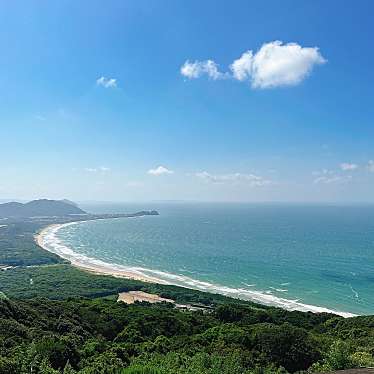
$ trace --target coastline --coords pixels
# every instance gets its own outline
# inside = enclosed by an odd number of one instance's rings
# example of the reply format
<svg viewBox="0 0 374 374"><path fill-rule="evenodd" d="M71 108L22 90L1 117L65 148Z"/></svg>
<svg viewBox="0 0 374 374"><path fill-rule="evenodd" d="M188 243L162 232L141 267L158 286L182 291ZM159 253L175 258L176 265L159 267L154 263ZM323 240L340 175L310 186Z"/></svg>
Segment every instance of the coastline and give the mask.
<svg viewBox="0 0 374 374"><path fill-rule="evenodd" d="M323 313L332 313L346 318L358 316L356 314L330 309L329 308L302 303L297 300L293 300L281 298L258 291L253 291L245 289L236 289L224 286L220 286L186 277L154 270L130 267L109 263L79 254L64 245L59 243L55 236L58 230L64 227L88 221L74 221L66 223L49 225L43 228L34 235L34 240L39 247L69 261L71 265L85 271L99 275L108 275L121 278L137 280L145 282L162 284L167 285L174 285L206 292L221 294L230 297L254 302L263 305L277 307L291 311L295 310L304 312ZM54 241L54 245L50 247L45 243L49 240ZM144 273L148 271L158 276L151 276ZM162 279L163 276L168 278L168 280Z"/></svg>
<svg viewBox="0 0 374 374"><path fill-rule="evenodd" d="M84 271L99 275L108 275L116 277L136 280L153 283L160 283L158 279L151 277L145 276L139 272L128 269L123 269L115 270L108 264L102 261L88 258L89 257L82 256L78 257L74 256L74 252L72 251L72 255L65 255L61 252L53 251L44 244L44 236L49 233L52 228L54 233L62 227L73 225L88 221L74 221L60 224L52 224L45 227L35 234L34 237L35 243L42 249L55 254L61 258L69 261L71 265ZM90 261L95 261L95 264L94 264ZM81 259L85 257L85 261Z"/></svg>

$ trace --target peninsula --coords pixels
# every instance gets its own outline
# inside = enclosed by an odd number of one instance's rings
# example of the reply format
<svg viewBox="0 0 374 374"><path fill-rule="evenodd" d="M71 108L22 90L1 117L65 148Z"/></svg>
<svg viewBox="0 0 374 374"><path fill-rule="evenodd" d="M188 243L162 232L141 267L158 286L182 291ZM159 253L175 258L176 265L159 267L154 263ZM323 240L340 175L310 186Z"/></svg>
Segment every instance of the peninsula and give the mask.
<svg viewBox="0 0 374 374"><path fill-rule="evenodd" d="M47 219L55 218L59 219L63 218L67 220L75 221L103 219L137 217L149 215L160 215L157 211L153 210L149 211L140 211L135 213L125 214L120 213L116 214L91 214L79 208L77 204L66 199L60 200L38 199L40 200L34 200L27 203L12 202L0 204L0 218L3 219L38 219L49 218Z"/></svg>

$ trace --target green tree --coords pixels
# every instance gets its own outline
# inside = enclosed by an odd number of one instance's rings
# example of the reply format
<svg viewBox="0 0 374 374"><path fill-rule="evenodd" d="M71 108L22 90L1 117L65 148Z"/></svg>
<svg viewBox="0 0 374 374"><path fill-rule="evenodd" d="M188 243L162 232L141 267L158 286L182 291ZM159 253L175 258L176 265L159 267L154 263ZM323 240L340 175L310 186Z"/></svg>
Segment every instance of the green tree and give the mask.
<svg viewBox="0 0 374 374"><path fill-rule="evenodd" d="M325 360L329 368L336 370L352 368L354 365L350 356L352 352L351 349L350 344L341 340L336 340L338 341L334 341L329 351Z"/></svg>
<svg viewBox="0 0 374 374"><path fill-rule="evenodd" d="M0 357L0 374L18 374L20 370L19 366L12 358Z"/></svg>
<svg viewBox="0 0 374 374"><path fill-rule="evenodd" d="M273 363L284 368L290 372L294 372L307 369L321 357L317 341L303 329L295 327L287 323L280 326L265 324L256 325L254 339L254 347L263 353L269 363Z"/></svg>
<svg viewBox="0 0 374 374"><path fill-rule="evenodd" d="M161 374L161 371L158 369L153 367L147 366L136 365L128 368L124 369L119 373L122 374Z"/></svg>

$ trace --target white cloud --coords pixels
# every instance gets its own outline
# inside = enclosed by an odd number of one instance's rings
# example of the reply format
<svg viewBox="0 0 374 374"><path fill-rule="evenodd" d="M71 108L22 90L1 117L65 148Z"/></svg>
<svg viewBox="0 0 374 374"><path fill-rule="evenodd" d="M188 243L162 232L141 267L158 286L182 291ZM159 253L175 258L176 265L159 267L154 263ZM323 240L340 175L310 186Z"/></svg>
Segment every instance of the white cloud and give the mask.
<svg viewBox="0 0 374 374"><path fill-rule="evenodd" d="M214 175L204 171L203 172L199 172L194 175L197 177L203 179L212 183L222 184L227 183L237 183L242 182L247 184L252 187L269 185L271 182L263 178L263 177L252 174L234 173L230 174L226 174Z"/></svg>
<svg viewBox="0 0 374 374"><path fill-rule="evenodd" d="M106 88L116 88L117 86L117 80L114 78L107 78L103 76L96 80L96 84L100 86L102 86Z"/></svg>
<svg viewBox="0 0 374 374"><path fill-rule="evenodd" d="M341 163L340 166L341 170L346 171L350 171L358 169L359 166L357 164L351 163Z"/></svg>
<svg viewBox="0 0 374 374"><path fill-rule="evenodd" d="M370 160L368 163L368 166L367 167L369 172L374 172L374 160Z"/></svg>
<svg viewBox="0 0 374 374"><path fill-rule="evenodd" d="M163 166L158 166L157 168L148 170L148 174L156 176L168 174L172 174L175 173L171 170Z"/></svg>
<svg viewBox="0 0 374 374"><path fill-rule="evenodd" d="M318 177L314 179L314 184L325 184L342 183L350 181L353 177L350 175L341 175L337 174L337 172L331 170L325 169L321 170L323 171L311 173L316 176Z"/></svg>
<svg viewBox="0 0 374 374"><path fill-rule="evenodd" d="M206 75L210 78L214 80L220 79L224 77L225 75L219 71L218 66L213 60L199 61L191 62L187 60L183 65L180 70L181 74L186 77L190 79L195 79L201 77L202 75Z"/></svg>
<svg viewBox="0 0 374 374"><path fill-rule="evenodd" d="M352 163L341 163L339 166L341 170L332 170L324 169L320 171L316 171L311 174L315 176L314 183L317 184L326 184L345 183L349 182L353 179L353 175L347 175L347 172L351 172L359 169L359 165ZM374 170L374 161L373 163L373 172Z"/></svg>
<svg viewBox="0 0 374 374"><path fill-rule="evenodd" d="M84 170L87 172L93 173L97 173L100 172L105 173L110 171L110 168L102 166L101 167L93 168L85 168Z"/></svg>
<svg viewBox="0 0 374 374"><path fill-rule="evenodd" d="M245 52L241 57L233 62L230 67L233 73L234 78L242 81L249 80L253 88L270 88L274 87L296 85L302 81L311 71L315 65L322 64L326 62L320 53L317 47L310 48L308 47L303 47L296 43L292 43L284 44L280 41L265 43L254 55L252 51Z"/></svg>
<svg viewBox="0 0 374 374"><path fill-rule="evenodd" d="M328 176L321 176L315 179L314 182L316 184L325 184L342 183L350 181L352 178L352 176L350 175L346 176L334 175L330 175Z"/></svg>
<svg viewBox="0 0 374 374"><path fill-rule="evenodd" d="M244 81L250 79L251 75L252 75L253 61L253 52L251 51L246 51L248 52L243 53L241 57L233 62L230 66L234 78L240 81Z"/></svg>
<svg viewBox="0 0 374 374"><path fill-rule="evenodd" d="M283 86L290 86L297 85L309 75L315 65L319 65L326 62L317 47L303 47L296 43L289 43L285 44L281 41L274 41L263 44L259 50L255 53L251 50L244 52L241 56L230 65L231 74L219 72L218 64L211 60L199 61L191 62L187 60L181 68L180 71L182 75L190 79L195 79L205 75L214 80L225 78L231 76L235 79L244 82L250 82L252 88L271 88Z"/></svg>

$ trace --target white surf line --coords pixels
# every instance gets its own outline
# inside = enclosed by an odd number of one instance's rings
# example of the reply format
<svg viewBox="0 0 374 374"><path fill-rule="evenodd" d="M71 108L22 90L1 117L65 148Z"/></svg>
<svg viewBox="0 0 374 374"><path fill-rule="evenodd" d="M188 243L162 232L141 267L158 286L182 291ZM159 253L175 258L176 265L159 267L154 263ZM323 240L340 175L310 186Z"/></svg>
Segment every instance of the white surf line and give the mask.
<svg viewBox="0 0 374 374"><path fill-rule="evenodd" d="M221 294L235 298L256 302L263 305L279 307L291 311L297 310L302 312L327 313L332 313L346 318L357 316L356 314L327 308L320 306L306 304L299 301L298 299L292 300L275 296L269 293L241 288L233 288L214 284L207 282L197 280L186 276L173 274L166 272L139 267L130 267L122 265L109 263L84 255L78 253L65 245L57 238L56 234L62 228L88 221L78 221L62 224L52 225L45 228L36 236L36 240L39 246L48 251L58 255L63 258L70 261L72 265L80 268L98 273L158 283L180 286L207 292Z"/></svg>
<svg viewBox="0 0 374 374"><path fill-rule="evenodd" d="M134 279L151 282L160 282L159 280L150 276L147 276L134 268L108 263L76 252L72 249L61 242L56 235L61 228L78 224L84 222L89 222L87 221L77 221L61 224L56 224L48 226L35 236L35 239L38 245L44 249L57 255L64 259L68 260L72 265L85 270L103 274Z"/></svg>
<svg viewBox="0 0 374 374"><path fill-rule="evenodd" d="M357 314L330 309L324 307L306 304L298 301L300 300L292 300L278 297L266 292L250 290L241 288L231 288L197 280L184 276L172 274L160 271L138 268L139 270L149 272L163 278L160 279L168 278L170 279L170 283L181 286L185 286L187 285L192 288L213 293L217 293L232 297L256 302L270 306L274 306L289 310L297 310L305 312L310 311L316 313L321 313L323 312L336 314L345 317L353 317Z"/></svg>

